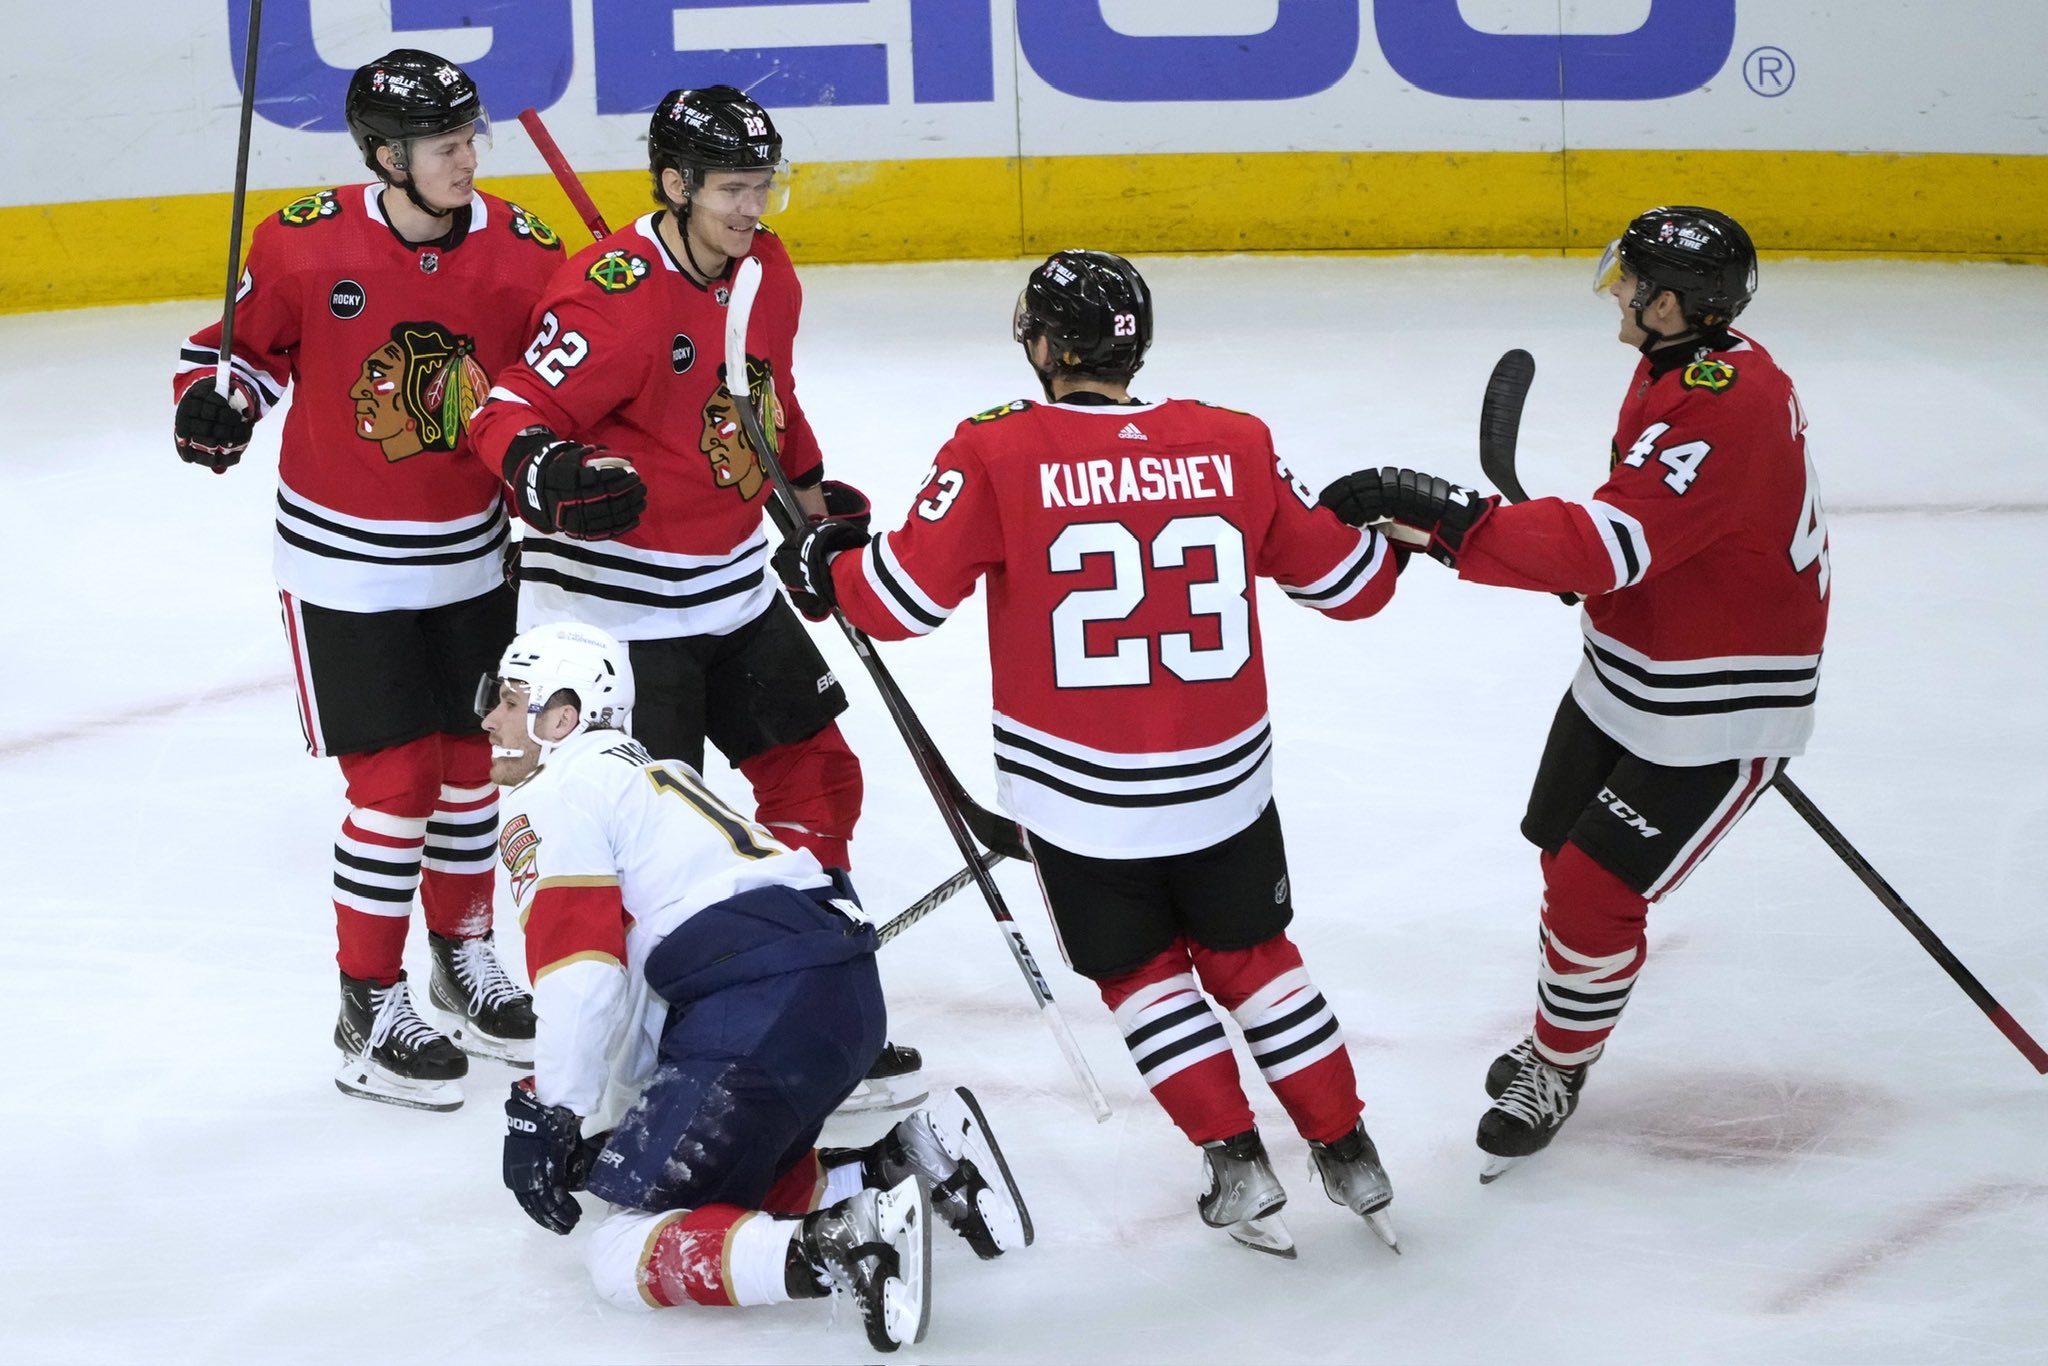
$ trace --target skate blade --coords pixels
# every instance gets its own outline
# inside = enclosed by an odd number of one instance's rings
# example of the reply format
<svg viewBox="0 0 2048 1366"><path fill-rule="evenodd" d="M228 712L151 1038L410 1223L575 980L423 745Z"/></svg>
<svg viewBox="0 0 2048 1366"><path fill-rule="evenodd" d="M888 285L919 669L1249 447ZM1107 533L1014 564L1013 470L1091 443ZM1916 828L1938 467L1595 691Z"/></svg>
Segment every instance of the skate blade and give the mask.
<svg viewBox="0 0 2048 1366"><path fill-rule="evenodd" d="M1398 1238L1384 1207L1365 1213L1362 1217L1370 1230L1385 1246L1397 1255L1402 1253Z"/></svg>
<svg viewBox="0 0 2048 1366"><path fill-rule="evenodd" d="M408 1108L439 1112L455 1111L464 1103L459 1080L435 1081L401 1077L369 1059L356 1055L345 1055L333 1079L339 1091L355 1097Z"/></svg>
<svg viewBox="0 0 2048 1366"><path fill-rule="evenodd" d="M1479 1179L1481 1184L1490 1184L1527 1159L1522 1156L1510 1156L1488 1155L1480 1173Z"/></svg>
<svg viewBox="0 0 2048 1366"><path fill-rule="evenodd" d="M1247 1219L1225 1226L1225 1230L1234 1241L1255 1251L1291 1260L1299 1256L1290 1232L1278 1214L1270 1214L1262 1217Z"/></svg>
<svg viewBox="0 0 2048 1366"><path fill-rule="evenodd" d="M505 1039L476 1027L462 1014L442 1008L439 1012L443 1033L469 1057L503 1062L515 1067L529 1070L533 1069L534 1039Z"/></svg>
<svg viewBox="0 0 2048 1366"><path fill-rule="evenodd" d="M882 1288L881 1320L889 1345L885 1350L921 1342L928 1331L930 1316L930 1229L932 1214L928 1193L921 1182L910 1177L882 1195L877 1204L879 1233L897 1251L899 1274L888 1278Z"/></svg>
<svg viewBox="0 0 2048 1366"><path fill-rule="evenodd" d="M975 1097L966 1087L959 1087L933 1107L930 1116L948 1154L956 1161L971 1162L985 1183L985 1189L977 1194L977 1210L999 1254L1012 1248L1031 1245L1036 1236L1031 1217L1005 1157Z"/></svg>
<svg viewBox="0 0 2048 1366"><path fill-rule="evenodd" d="M929 1090L919 1083L915 1073L892 1079L863 1079L845 1101L833 1113L836 1117L914 1110L929 1100Z"/></svg>

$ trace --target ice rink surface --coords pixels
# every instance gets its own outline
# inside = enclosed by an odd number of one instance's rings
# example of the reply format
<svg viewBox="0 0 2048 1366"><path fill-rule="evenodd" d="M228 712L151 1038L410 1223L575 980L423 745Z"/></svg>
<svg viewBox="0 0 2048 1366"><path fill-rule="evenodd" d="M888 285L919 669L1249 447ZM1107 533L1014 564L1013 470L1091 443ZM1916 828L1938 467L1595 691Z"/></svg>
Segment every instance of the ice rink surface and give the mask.
<svg viewBox="0 0 2048 1366"><path fill-rule="evenodd" d="M922 1048L932 1082L973 1086L1007 1147L1040 1230L1036 1246L987 1265L941 1234L929 1339L898 1360L942 1362L2048 1362L2048 1078L2039 1077L1783 803L1768 796L1684 890L1652 912L1650 966L1582 1107L1551 1151L1482 1190L1473 1138L1486 1062L1521 1033L1532 1008L1537 863L1515 828L1546 725L1579 651L1574 616L1549 597L1473 587L1418 561L1379 618L1334 624L1260 589L1300 945L1351 1042L1407 1254L1397 1259L1323 1196L1282 1113L1252 1082L1301 1253L1291 1264L1243 1251L1194 1217L1201 1162L1147 1096L1100 1001L1062 965L1029 873L1006 865L999 879L1116 1111L1095 1125L984 907L967 892L884 951L895 1038ZM531 1225L499 1184L503 1065L476 1063L463 1110L431 1115L344 1098L331 1083L336 989L328 855L341 809L338 769L303 757L269 569L276 419L240 468L219 479L173 458L167 378L181 337L215 311L201 303L1 318L8 517L0 813L10 871L1 909L0 1083L0 1362L797 1362L871 1359L853 1312L816 1305L632 1315L600 1305L584 1280L580 1244ZM2048 726L2042 712L2048 579L2048 394L2039 361L2048 271L2007 266L1771 261L1744 322L1798 381L1832 524L1833 612L1814 746L1791 772L2024 1026L2048 1040ZM1410 464L1476 483L1475 408L1493 358L1524 345L1540 363L1521 442L1530 490L1583 496L1597 486L1631 361L1581 259L1151 259L1159 335L1136 391L1253 409L1312 488L1357 465ZM809 269L797 384L837 476L863 485L892 526L956 420L1034 388L1006 329L1023 263ZM869 782L855 872L870 908L886 915L961 866L865 675L835 632L819 632L855 703L845 723ZM983 617L973 604L933 638L888 648L888 662L969 787L992 801ZM416 917L409 959L424 984L427 948Z"/></svg>

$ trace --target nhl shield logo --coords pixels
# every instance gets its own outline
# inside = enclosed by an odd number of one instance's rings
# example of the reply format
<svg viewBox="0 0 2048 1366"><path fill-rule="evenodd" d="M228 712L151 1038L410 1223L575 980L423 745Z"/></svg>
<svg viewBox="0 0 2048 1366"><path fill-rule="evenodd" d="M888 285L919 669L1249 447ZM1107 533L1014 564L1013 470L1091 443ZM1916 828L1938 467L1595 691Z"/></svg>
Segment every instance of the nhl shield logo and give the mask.
<svg viewBox="0 0 2048 1366"><path fill-rule="evenodd" d="M422 272L426 274L433 274L437 272L441 263L439 251L430 251L421 252L419 259L419 265Z"/></svg>

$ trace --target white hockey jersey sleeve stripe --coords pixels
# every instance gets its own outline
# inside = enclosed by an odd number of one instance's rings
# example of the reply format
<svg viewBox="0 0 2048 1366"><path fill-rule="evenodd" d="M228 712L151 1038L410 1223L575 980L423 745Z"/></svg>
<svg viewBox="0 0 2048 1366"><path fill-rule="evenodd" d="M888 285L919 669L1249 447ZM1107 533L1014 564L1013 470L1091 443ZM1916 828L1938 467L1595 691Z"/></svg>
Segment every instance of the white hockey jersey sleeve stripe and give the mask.
<svg viewBox="0 0 2048 1366"><path fill-rule="evenodd" d="M1388 552L1388 542L1374 530L1363 529L1357 544L1350 553L1326 574L1309 584L1294 586L1282 583L1280 586L1295 603L1328 612L1352 600L1378 573Z"/></svg>
<svg viewBox="0 0 2048 1366"><path fill-rule="evenodd" d="M1651 548L1640 521L1632 516L1598 500L1591 500L1583 505L1600 535L1614 568L1616 589L1626 588L1642 581L1651 566Z"/></svg>
<svg viewBox="0 0 2048 1366"><path fill-rule="evenodd" d="M862 561L864 575L879 599L906 630L917 635L929 634L951 616L951 610L941 606L922 589L903 567L890 542L887 532L873 538Z"/></svg>

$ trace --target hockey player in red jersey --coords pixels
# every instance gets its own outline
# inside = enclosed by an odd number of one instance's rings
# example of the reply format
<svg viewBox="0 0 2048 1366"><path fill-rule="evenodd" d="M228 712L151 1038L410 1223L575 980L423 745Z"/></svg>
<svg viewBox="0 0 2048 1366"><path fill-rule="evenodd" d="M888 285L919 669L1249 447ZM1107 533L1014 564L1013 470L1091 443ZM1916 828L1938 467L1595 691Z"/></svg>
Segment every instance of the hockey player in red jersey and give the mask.
<svg viewBox="0 0 2048 1366"><path fill-rule="evenodd" d="M1033 1229L1008 1167L974 1097L962 1087L862 1149L816 1150L823 1120L865 1076L883 1043L886 1013L875 963L876 931L809 851L789 846L720 802L691 765L654 758L628 731L636 690L626 650L599 629L561 622L522 633L477 697L494 750L492 777L507 787L501 856L522 915L539 1022L534 1074L513 1085L506 1106L503 1179L535 1222L566 1235L582 1216L573 1192L584 1188L612 1204L585 1251L595 1289L620 1308L769 1304L845 1291L857 1301L872 1347L883 1352L922 1338L928 1318L929 1225L933 1212L986 1259L1030 1243Z"/></svg>
<svg viewBox="0 0 2048 1366"><path fill-rule="evenodd" d="M806 508L823 513L820 449L797 398L789 364L802 293L782 242L759 221L788 195L782 142L765 110L729 86L669 92L654 111L648 136L657 201L664 205L578 255L553 279L524 362L501 375L476 424L479 447L497 461L523 509L534 471L567 454L598 448L632 463L647 502L637 526L597 547L544 523L523 543L520 614L523 625L575 617L626 641L640 684L639 729L650 750L701 765L706 737L753 784L760 820L831 867L850 867L848 846L860 809L862 774L834 719L847 705L842 689L775 587L760 519L768 497L765 472L741 433L732 405L734 392L770 395L784 463ZM746 377L726 376L720 359L731 272L750 253L764 264Z"/></svg>
<svg viewBox="0 0 2048 1366"><path fill-rule="evenodd" d="M1730 325L1755 293L1757 261L1749 236L1731 217L1708 208L1654 208L1633 220L1602 261L1598 288L1620 304L1620 339L1643 352L1615 427L1609 480L1584 501L1543 498L1512 506L1409 470L1361 471L1332 483L1322 500L1354 525L1392 517L1397 530L1472 582L1585 596L1583 660L1551 727L1521 830L1541 851L1543 894L1536 1014L1531 1034L1491 1065L1486 1086L1494 1101L1477 1130L1488 1181L1545 1146L1576 1107L1588 1068L1600 1055L1645 961L1647 908L1681 884L1805 745L1810 732L1831 587L1827 533L1795 389L1765 350Z"/></svg>
<svg viewBox="0 0 2048 1366"><path fill-rule="evenodd" d="M475 678L512 637L514 602L504 571L508 526L498 474L471 453L469 424L492 379L526 347L532 306L563 255L553 231L526 209L473 188L478 146L489 130L477 89L461 68L429 53L400 49L356 71L346 94L346 120L377 182L323 191L292 203L256 228L236 308L229 398L214 387L222 326L209 326L186 341L175 376L175 440L180 458L221 472L239 461L257 421L294 388L281 442L274 561L308 749L338 758L349 792L332 874L343 1001L334 1039L344 1054L336 1085L349 1094L438 1111L457 1107L467 1052L525 1063L535 1029L528 995L505 973L493 950L492 913L497 794L488 779L489 750L469 714ZM424 905L433 957L432 1000L456 1021L454 1043L421 1018L401 966L414 891Z"/></svg>
<svg viewBox="0 0 2048 1366"><path fill-rule="evenodd" d="M1338 1023L1285 932L1292 910L1279 818L1271 797L1271 739L1253 577L1275 578L1295 601L1342 620L1370 616L1391 597L1397 559L1377 532L1347 528L1323 510L1275 454L1265 425L1252 416L1188 400L1142 402L1128 393L1151 339L1151 296L1131 263L1105 252L1059 251L1031 273L1013 324L1047 401L1014 401L967 419L944 448L901 529L873 538L848 523L823 522L777 554L783 578L878 638L901 639L933 631L986 580L999 797L1025 830L1067 962L1098 985L1150 1090L1207 1161L1201 1218L1259 1250L1294 1255L1277 1213L1286 1200L1256 1129L1218 1005L1235 1018L1263 1075L1303 1135L1329 1197L1364 1216L1391 1246L1390 1185L1360 1118L1362 1106Z"/></svg>

